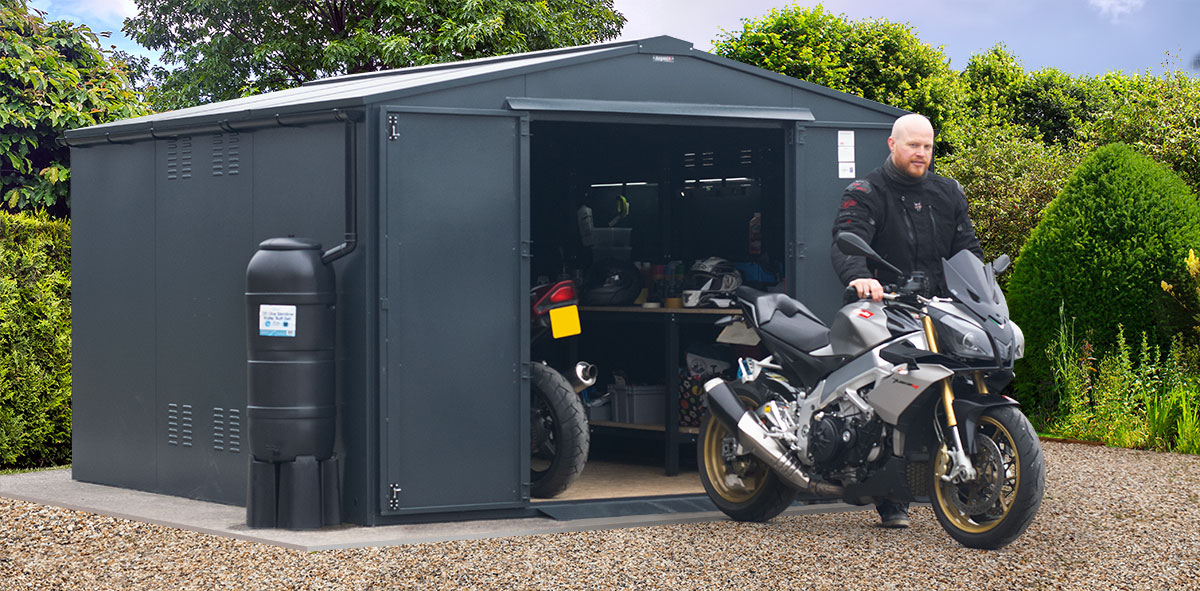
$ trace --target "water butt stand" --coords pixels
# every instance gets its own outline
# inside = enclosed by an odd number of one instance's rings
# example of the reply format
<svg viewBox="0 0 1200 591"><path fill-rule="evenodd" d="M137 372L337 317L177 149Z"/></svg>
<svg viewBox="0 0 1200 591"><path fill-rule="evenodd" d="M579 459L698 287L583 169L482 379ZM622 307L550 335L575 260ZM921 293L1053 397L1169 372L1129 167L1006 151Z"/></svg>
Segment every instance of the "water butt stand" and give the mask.
<svg viewBox="0 0 1200 591"><path fill-rule="evenodd" d="M251 452L247 500L247 525L252 528L314 529L341 523L341 494L338 461L334 453L336 418L335 346L336 286L333 268L323 260L321 245L302 238L273 238L262 242L247 267L248 385L247 417Z"/></svg>

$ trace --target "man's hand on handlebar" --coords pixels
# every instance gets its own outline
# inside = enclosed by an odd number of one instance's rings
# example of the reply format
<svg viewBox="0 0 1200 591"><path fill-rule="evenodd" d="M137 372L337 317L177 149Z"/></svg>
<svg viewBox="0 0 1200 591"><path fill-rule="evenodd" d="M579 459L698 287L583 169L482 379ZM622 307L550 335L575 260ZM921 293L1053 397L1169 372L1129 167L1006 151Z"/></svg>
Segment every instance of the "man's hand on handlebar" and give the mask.
<svg viewBox="0 0 1200 591"><path fill-rule="evenodd" d="M884 294L884 289L878 280L871 278L858 278L850 282L848 286L856 290L860 299L870 299L876 302L882 301Z"/></svg>

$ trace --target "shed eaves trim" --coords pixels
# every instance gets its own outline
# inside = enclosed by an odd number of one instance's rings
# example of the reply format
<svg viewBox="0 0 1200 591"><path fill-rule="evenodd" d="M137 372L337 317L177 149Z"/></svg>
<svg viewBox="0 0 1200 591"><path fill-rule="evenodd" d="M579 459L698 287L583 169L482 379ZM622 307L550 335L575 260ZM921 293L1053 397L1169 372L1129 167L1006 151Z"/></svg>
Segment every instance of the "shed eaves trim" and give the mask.
<svg viewBox="0 0 1200 591"><path fill-rule="evenodd" d="M507 103L510 109L521 111L539 111L585 113L603 113L663 115L742 119L793 121L815 121L811 109L716 104L674 103L638 101L620 101L577 99L561 99L518 97L507 97Z"/></svg>

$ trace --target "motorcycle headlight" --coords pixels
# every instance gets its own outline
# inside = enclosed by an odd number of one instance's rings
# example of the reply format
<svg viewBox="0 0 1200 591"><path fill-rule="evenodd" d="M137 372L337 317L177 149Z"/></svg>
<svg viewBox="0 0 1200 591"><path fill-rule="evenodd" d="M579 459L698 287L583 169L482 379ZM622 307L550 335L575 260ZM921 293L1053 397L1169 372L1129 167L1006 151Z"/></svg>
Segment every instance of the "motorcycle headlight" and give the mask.
<svg viewBox="0 0 1200 591"><path fill-rule="evenodd" d="M938 340L944 352L973 358L988 359L993 359L995 355L991 341L986 332L980 327L967 321L952 315L946 314L938 318Z"/></svg>

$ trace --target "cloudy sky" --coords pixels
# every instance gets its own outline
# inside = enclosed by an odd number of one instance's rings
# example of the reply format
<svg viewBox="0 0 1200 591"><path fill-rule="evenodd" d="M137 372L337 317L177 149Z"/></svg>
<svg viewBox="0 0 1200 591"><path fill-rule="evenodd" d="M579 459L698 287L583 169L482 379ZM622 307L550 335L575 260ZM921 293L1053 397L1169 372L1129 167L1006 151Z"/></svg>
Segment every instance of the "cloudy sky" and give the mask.
<svg viewBox="0 0 1200 591"><path fill-rule="evenodd" d="M963 68L971 56L1003 42L1030 71L1049 66L1077 75L1101 74L1112 70L1161 72L1169 58L1176 67L1187 68L1200 50L1200 0L916 0L902 3L894 0L824 0L827 10L856 19L873 17L910 24L924 43L942 47L955 69ZM691 41L697 49L709 50L722 33L740 31L743 19L755 18L792 3L780 0L615 0L615 5L628 19L621 38L630 39L668 35ZM49 13L50 18L82 22L97 31L110 30L115 34L110 42L127 51L152 55L120 36L121 19L136 12L134 0L32 0L30 4ZM798 2L807 7L818 2Z"/></svg>

